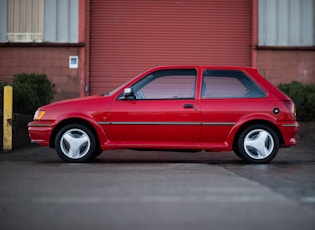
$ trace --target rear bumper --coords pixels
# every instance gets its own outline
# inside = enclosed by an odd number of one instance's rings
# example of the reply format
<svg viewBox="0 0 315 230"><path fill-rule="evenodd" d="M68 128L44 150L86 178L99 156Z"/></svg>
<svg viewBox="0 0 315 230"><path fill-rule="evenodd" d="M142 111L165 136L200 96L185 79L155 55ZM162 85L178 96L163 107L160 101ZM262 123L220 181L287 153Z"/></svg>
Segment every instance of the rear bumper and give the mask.
<svg viewBox="0 0 315 230"><path fill-rule="evenodd" d="M41 146L49 146L50 144L50 139L53 128L53 124L48 122L35 121L31 121L33 122L28 123L28 130L30 139L32 144L37 144Z"/></svg>
<svg viewBox="0 0 315 230"><path fill-rule="evenodd" d="M280 128L282 135L283 139L283 143L282 147L286 147L295 146L297 143L297 134L299 130L299 123L295 121L291 122L285 122L281 124L279 128Z"/></svg>

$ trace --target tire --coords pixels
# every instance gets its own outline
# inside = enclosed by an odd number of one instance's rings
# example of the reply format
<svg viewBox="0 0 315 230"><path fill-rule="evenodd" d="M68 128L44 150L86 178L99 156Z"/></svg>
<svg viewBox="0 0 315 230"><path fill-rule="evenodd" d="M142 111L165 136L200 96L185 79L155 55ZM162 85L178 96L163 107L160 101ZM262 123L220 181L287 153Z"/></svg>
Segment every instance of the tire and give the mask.
<svg viewBox="0 0 315 230"><path fill-rule="evenodd" d="M237 154L235 155L242 159L244 160L242 155L239 151L238 147L234 149L234 153Z"/></svg>
<svg viewBox="0 0 315 230"><path fill-rule="evenodd" d="M98 157L101 153L102 155L103 150L99 148L96 148L95 152L94 153L94 158Z"/></svg>
<svg viewBox="0 0 315 230"><path fill-rule="evenodd" d="M236 154L246 161L250 163L260 164L264 164L268 163L275 157L278 152L279 148L279 139L275 132L269 127L265 125L253 125L246 128L239 136L237 144L237 149L235 150Z"/></svg>
<svg viewBox="0 0 315 230"><path fill-rule="evenodd" d="M55 145L56 151L60 158L66 162L75 163L80 163L87 162L94 159L98 148L97 148L95 136L93 134L90 129L83 125L79 124L69 124L64 127L57 133L55 141Z"/></svg>

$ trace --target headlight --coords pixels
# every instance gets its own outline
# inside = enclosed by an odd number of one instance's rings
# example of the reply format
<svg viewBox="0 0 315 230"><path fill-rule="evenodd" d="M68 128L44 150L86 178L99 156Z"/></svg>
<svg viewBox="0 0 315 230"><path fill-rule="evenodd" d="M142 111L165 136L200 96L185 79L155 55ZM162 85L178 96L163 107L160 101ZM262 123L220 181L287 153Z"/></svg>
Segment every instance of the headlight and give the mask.
<svg viewBox="0 0 315 230"><path fill-rule="evenodd" d="M33 121L34 120L41 120L44 115L45 115L46 111L41 110L37 110L34 115Z"/></svg>

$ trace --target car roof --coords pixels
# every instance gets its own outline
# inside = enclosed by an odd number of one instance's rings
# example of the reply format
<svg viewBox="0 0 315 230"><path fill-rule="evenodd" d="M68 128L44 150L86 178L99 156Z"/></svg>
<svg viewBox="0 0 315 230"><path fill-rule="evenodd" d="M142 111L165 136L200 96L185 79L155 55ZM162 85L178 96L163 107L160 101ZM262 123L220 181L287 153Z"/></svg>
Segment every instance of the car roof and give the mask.
<svg viewBox="0 0 315 230"><path fill-rule="evenodd" d="M256 70L256 68L245 66L221 66L213 65L215 66L207 65L160 65L162 66L157 66L150 69L150 70L167 69L186 69L190 68L199 69L212 69L229 70L245 70L243 71L250 70Z"/></svg>
<svg viewBox="0 0 315 230"><path fill-rule="evenodd" d="M158 65L152 68L212 68L229 69L253 69L252 67L246 66L240 66L230 65L232 66L224 65L221 66L217 65Z"/></svg>

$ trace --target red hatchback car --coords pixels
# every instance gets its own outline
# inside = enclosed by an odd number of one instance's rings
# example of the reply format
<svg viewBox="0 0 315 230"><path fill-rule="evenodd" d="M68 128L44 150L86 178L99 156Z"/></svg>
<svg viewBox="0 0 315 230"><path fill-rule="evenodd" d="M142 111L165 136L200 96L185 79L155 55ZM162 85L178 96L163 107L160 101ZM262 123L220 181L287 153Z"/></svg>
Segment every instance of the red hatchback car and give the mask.
<svg viewBox="0 0 315 230"><path fill-rule="evenodd" d="M256 69L241 67L178 66L160 67L151 69L123 85L114 91L101 96L91 96L83 98L66 100L39 107L34 116L34 121L29 123L28 128L32 143L55 148L59 156L66 162L86 162L98 156L103 150L124 149L161 149L178 151L182 150L229 151L233 150L241 158L250 163L267 163L275 157L280 147L287 147L295 145L299 125L296 119L295 105L293 101L261 76Z"/></svg>

